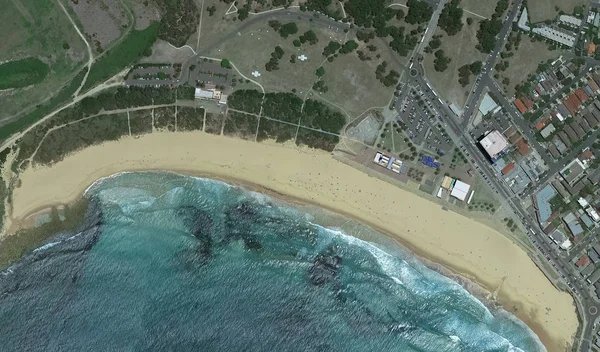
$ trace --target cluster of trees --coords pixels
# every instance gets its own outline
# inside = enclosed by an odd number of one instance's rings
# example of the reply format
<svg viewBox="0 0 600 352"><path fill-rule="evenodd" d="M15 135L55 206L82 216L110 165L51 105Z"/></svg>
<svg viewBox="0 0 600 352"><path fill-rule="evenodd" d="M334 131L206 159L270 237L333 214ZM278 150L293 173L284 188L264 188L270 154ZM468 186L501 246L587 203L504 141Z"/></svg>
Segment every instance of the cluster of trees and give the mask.
<svg viewBox="0 0 600 352"><path fill-rule="evenodd" d="M330 17L331 17L338 21L343 19L343 16L339 6L335 6L336 10L330 10L329 6L332 2L332 0L307 0L299 5L301 11L314 11L323 13Z"/></svg>
<svg viewBox="0 0 600 352"><path fill-rule="evenodd" d="M342 44L334 41L330 41L323 51L323 56L327 57L328 61L332 62L334 58L339 54L345 54L350 53L358 48L358 44L353 40L349 40Z"/></svg>
<svg viewBox="0 0 600 352"><path fill-rule="evenodd" d="M435 52L434 67L434 69L439 72L443 72L444 71L448 68L448 64L451 62L451 58L445 56L444 51L440 49Z"/></svg>
<svg viewBox="0 0 600 352"><path fill-rule="evenodd" d="M464 65L458 69L459 75L459 83L460 83L462 87L464 87L469 84L469 78L471 74L475 74L476 75L480 73L483 65L481 61L476 61L472 63Z"/></svg>
<svg viewBox="0 0 600 352"><path fill-rule="evenodd" d="M480 22L480 27L477 33L478 45L476 46L478 50L484 53L490 53L494 48L496 44L496 37L502 28L503 23L502 20L502 16L508 7L508 0L499 0L496 6L495 11L491 19L485 19Z"/></svg>
<svg viewBox="0 0 600 352"><path fill-rule="evenodd" d="M460 0L452 0L446 4L440 15L439 19L438 24L447 34L451 36L456 34L461 30L463 26L462 19L463 13L463 9L459 7Z"/></svg>
<svg viewBox="0 0 600 352"><path fill-rule="evenodd" d="M428 3L418 0L408 0L407 5L409 9L404 19L407 23L412 24L420 24L428 22L433 14L433 10Z"/></svg>
<svg viewBox="0 0 600 352"><path fill-rule="evenodd" d="M258 114L260 113L261 104L263 97L263 93L256 90L237 90L228 96L228 106L235 109L251 113Z"/></svg>
<svg viewBox="0 0 600 352"><path fill-rule="evenodd" d="M268 71L278 70L279 69L278 64L279 61L283 56L285 52L284 51L280 46L276 46L274 50L271 54L271 58L270 59L265 65L265 69Z"/></svg>
<svg viewBox="0 0 600 352"><path fill-rule="evenodd" d="M387 66L387 62L383 61L380 65L377 66L376 71L376 78L387 87L393 86L397 83L400 76L398 72L394 70L390 70L390 72L386 75Z"/></svg>
<svg viewBox="0 0 600 352"><path fill-rule="evenodd" d="M328 57L335 54L339 49L341 46L342 45L337 42L333 41L330 41L323 51L323 56Z"/></svg>
<svg viewBox="0 0 600 352"><path fill-rule="evenodd" d="M40 124L23 136L19 143L20 150L16 160L18 164L31 156L44 137L47 131L54 127L66 124L98 113L102 110L106 111L133 107L175 103L177 99L194 99L194 87L181 87L174 89L164 87L158 88L145 88L135 87L127 88L122 87L104 92L96 96L87 97L71 107L60 112L55 117ZM79 143L86 142L80 138L76 140L71 144L65 136L72 137L78 135L84 136L92 142L113 139L115 131L120 122L114 119L107 120L97 120L88 127L95 126L97 122L102 125L90 129L82 128L80 124L73 124L81 132L75 133L71 130L61 128L52 133L54 139L62 141L59 148L47 150L49 154L44 156L44 163L60 160L65 154L79 148ZM94 136L88 135L88 129Z"/></svg>
<svg viewBox="0 0 600 352"><path fill-rule="evenodd" d="M216 7L214 5L212 6L207 7L207 9L206 9L209 14L209 17L213 16L216 11Z"/></svg>
<svg viewBox="0 0 600 352"><path fill-rule="evenodd" d="M181 0L177 1L159 0L155 2L160 9L161 17L158 34L158 37L172 44L177 47L183 46L191 35L196 33L200 15L197 6L193 0Z"/></svg>
<svg viewBox="0 0 600 352"><path fill-rule="evenodd" d="M278 20L270 20L269 22L268 20L268 25L278 32L282 38L286 39L288 36L296 34L298 32L298 28L295 22L289 22L285 24L282 25ZM315 38L316 40L316 35Z"/></svg>
<svg viewBox="0 0 600 352"><path fill-rule="evenodd" d="M259 132L258 139L275 138L281 143L294 138L297 129L298 133L296 143L332 151L338 141L338 137L333 135L294 126L271 120L269 118L318 130L339 134L345 124L345 120L342 114L329 108L320 102L310 99L304 102L304 108L302 99L292 93L265 93L263 102L263 94L255 90L235 91L229 98L229 104L236 109L247 111L243 107L249 107L260 110L261 102L263 107L263 117L258 128Z"/></svg>
<svg viewBox="0 0 600 352"><path fill-rule="evenodd" d="M342 45L338 52L341 54L346 54L351 52L357 49L358 48L358 44L353 40L348 40Z"/></svg>
<svg viewBox="0 0 600 352"><path fill-rule="evenodd" d="M316 35L312 30L308 30L302 35L297 39L293 41L294 46L299 47L303 44L307 42L312 45L316 44L318 41L318 39Z"/></svg>
<svg viewBox="0 0 600 352"><path fill-rule="evenodd" d="M374 39L375 35L376 34L372 31L358 30L356 34L356 36L359 41L364 41L362 42L367 43L372 39Z"/></svg>

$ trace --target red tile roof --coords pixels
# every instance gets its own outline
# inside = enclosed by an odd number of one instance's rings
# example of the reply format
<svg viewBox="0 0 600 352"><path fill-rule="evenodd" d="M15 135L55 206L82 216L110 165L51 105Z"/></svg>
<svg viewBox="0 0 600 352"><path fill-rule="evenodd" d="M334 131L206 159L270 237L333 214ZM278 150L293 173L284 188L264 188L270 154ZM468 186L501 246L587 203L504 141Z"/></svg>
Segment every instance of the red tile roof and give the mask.
<svg viewBox="0 0 600 352"><path fill-rule="evenodd" d="M536 129L539 131L543 129L547 124L551 117L547 116L545 117L536 123Z"/></svg>
<svg viewBox="0 0 600 352"><path fill-rule="evenodd" d="M526 112L528 110L527 108L522 101L518 98L514 100L514 103L518 110L522 113Z"/></svg>
<svg viewBox="0 0 600 352"><path fill-rule="evenodd" d="M589 257L586 255L582 255L575 263L575 264L577 267L581 267L587 265L589 261Z"/></svg>
<svg viewBox="0 0 600 352"><path fill-rule="evenodd" d="M584 102L588 100L588 98L586 94L584 93L582 89L577 89L575 92L577 96L581 102Z"/></svg>
<svg viewBox="0 0 600 352"><path fill-rule="evenodd" d="M501 173L504 175L508 174L511 170L513 170L515 166L514 162L512 162L508 164L501 170Z"/></svg>
<svg viewBox="0 0 600 352"><path fill-rule="evenodd" d="M518 149L520 154L523 156L527 155L529 151L529 147L526 141L522 138L514 145L516 145Z"/></svg>

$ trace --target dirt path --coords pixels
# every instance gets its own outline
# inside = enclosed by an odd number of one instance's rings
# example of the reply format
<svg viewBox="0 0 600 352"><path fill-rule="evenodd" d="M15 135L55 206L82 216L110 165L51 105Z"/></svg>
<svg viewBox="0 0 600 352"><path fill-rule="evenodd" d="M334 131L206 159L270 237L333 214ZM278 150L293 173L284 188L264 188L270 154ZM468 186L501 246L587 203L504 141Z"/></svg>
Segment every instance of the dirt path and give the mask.
<svg viewBox="0 0 600 352"><path fill-rule="evenodd" d="M196 52L198 51L200 38L201 36L201 31L203 15L205 3L205 0L202 0L202 4L200 10L200 17L199 22L197 39Z"/></svg>
<svg viewBox="0 0 600 352"><path fill-rule="evenodd" d="M80 30L77 25L68 12L60 0L55 0L60 6L68 18L75 29L86 45L88 53L88 61L87 66L88 68L79 88L76 91L73 96L77 97L85 84L93 63L95 61L91 47L88 41Z"/></svg>

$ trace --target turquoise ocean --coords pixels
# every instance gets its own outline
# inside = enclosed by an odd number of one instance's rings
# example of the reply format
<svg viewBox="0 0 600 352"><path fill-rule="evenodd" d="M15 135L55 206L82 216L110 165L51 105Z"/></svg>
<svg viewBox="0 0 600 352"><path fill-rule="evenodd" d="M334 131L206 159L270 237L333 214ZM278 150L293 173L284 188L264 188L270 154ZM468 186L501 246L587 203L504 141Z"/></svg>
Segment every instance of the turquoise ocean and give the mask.
<svg viewBox="0 0 600 352"><path fill-rule="evenodd" d="M319 209L307 209L218 181L164 172L134 172L118 174L98 181L85 192L91 204L78 232L54 234L48 243L29 254L0 274L0 351L425 351L429 352L456 351L545 351L537 336L524 324L509 313L485 304L454 281L423 265L417 258L382 235L371 230L368 241L354 237L367 226L323 227Z"/></svg>

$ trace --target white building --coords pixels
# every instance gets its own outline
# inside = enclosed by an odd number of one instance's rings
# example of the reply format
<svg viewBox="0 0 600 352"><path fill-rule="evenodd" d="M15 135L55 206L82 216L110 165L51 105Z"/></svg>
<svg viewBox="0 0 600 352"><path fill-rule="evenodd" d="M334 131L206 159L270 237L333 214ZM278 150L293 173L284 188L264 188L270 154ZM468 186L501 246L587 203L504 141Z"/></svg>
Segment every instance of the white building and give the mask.
<svg viewBox="0 0 600 352"><path fill-rule="evenodd" d="M456 181L450 195L451 196L458 199L462 201L465 201L470 189L470 185L463 182L459 180L456 180Z"/></svg>
<svg viewBox="0 0 600 352"><path fill-rule="evenodd" d="M582 22L581 20L573 16L567 15L560 15L558 20L568 25L579 28Z"/></svg>
<svg viewBox="0 0 600 352"><path fill-rule="evenodd" d="M500 157L507 153L509 148L509 144L505 137L499 131L495 130L487 134L479 143L488 154L493 163Z"/></svg>
<svg viewBox="0 0 600 352"><path fill-rule="evenodd" d="M532 31L537 34L547 38L565 46L572 47L574 46L576 39L575 35L565 33L553 28L543 25L535 28L534 27Z"/></svg>
<svg viewBox="0 0 600 352"><path fill-rule="evenodd" d="M520 17L518 21L518 27L523 30L527 32L528 32L532 29L527 25L528 21L528 14L527 9L528 8L524 7Z"/></svg>

